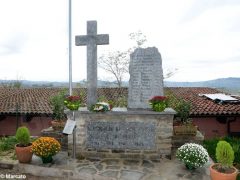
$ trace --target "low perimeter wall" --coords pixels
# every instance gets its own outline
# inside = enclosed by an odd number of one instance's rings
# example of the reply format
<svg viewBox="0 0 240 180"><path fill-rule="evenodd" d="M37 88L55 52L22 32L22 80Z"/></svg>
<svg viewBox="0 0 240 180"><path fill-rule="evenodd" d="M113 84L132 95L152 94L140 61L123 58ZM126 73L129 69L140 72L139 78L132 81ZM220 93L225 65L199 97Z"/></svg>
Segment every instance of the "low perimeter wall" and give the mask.
<svg viewBox="0 0 240 180"><path fill-rule="evenodd" d="M76 154L78 158L91 158L95 159L104 158L132 158L155 159L159 159L164 156L170 158L172 145L173 127L173 119L175 112L171 108L161 113L150 111L114 111L103 113L98 113L86 111L75 111L76 129ZM68 135L68 145L69 153L72 154L73 135ZM73 119L72 111L67 112L68 119Z"/></svg>

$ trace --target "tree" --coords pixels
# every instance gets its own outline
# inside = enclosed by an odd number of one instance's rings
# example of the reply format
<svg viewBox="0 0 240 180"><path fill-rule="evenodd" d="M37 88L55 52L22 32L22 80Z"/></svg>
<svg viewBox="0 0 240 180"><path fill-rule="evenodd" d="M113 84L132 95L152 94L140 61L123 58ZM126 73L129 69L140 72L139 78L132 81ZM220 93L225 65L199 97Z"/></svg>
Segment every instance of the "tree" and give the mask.
<svg viewBox="0 0 240 180"><path fill-rule="evenodd" d="M112 74L115 78L117 82L118 87L121 87L122 85L122 80L124 76L124 74L128 72L129 60L129 59L127 56L129 55L127 51L119 52L121 51L116 51L114 52L109 52L108 55L102 55L99 59L98 64L99 62L99 67Z"/></svg>
<svg viewBox="0 0 240 180"><path fill-rule="evenodd" d="M130 58L130 54L137 48L142 47L147 40L145 35L140 31L137 32L129 34L129 38L135 42L136 44L136 46L134 46L125 51L118 51L110 52L106 55L103 55L99 57L98 63L99 67L103 69L111 74L115 77L118 87L122 87L122 81L125 74L128 73L128 70Z"/></svg>
<svg viewBox="0 0 240 180"><path fill-rule="evenodd" d="M172 69L167 69L165 75L164 74L164 79L165 79L172 77L176 72L177 74L178 69L176 68Z"/></svg>

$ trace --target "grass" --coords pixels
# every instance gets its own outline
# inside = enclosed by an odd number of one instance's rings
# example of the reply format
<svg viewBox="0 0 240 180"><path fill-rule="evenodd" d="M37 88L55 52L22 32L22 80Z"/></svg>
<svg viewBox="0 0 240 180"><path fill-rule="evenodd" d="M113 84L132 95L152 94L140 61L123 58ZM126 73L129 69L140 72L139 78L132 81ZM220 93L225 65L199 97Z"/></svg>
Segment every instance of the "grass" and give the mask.
<svg viewBox="0 0 240 180"><path fill-rule="evenodd" d="M0 140L0 152L3 151L7 151L13 149L14 149L14 147L17 142L16 138L14 137L16 136L10 136L8 137L2 137Z"/></svg>

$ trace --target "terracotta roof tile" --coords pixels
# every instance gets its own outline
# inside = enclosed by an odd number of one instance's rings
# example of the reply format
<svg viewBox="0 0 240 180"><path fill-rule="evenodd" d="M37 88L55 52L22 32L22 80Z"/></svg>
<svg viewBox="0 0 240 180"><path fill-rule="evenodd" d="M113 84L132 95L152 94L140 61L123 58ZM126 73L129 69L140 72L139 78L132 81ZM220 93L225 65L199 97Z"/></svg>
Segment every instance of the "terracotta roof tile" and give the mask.
<svg viewBox="0 0 240 180"><path fill-rule="evenodd" d="M219 90L211 88L207 88L195 87L197 88L192 87L188 88L181 87L177 88L167 88L165 89L171 92L175 95L175 96L180 97L186 100L187 101L191 102L192 106L191 114L200 116L203 115L240 115L240 103L236 104L231 103L219 104L210 99L207 98L203 96L199 96L199 94L206 94L223 93L219 91Z"/></svg>
<svg viewBox="0 0 240 180"><path fill-rule="evenodd" d="M59 88L42 88L26 89L22 88L18 89L10 88L0 88L0 113L4 114L9 113L16 113L17 107L18 105L18 112L23 113L46 114L52 114L52 108L50 104L49 100L51 96L55 95L63 89ZM176 88L165 88L165 91L171 91L175 96L183 98L187 101L191 102L192 106L191 115L201 116L204 115L218 115L222 114L231 115L240 115L240 104L229 104L231 103L223 104L218 104L209 99L204 97L200 97L199 94L219 93L219 91L215 89L211 88L187 88L180 87ZM104 96L109 100L116 99L120 97L127 97L128 92L126 88L98 88L98 97ZM74 89L73 93L78 95L82 95L85 103L86 101L86 89L80 88L82 89Z"/></svg>

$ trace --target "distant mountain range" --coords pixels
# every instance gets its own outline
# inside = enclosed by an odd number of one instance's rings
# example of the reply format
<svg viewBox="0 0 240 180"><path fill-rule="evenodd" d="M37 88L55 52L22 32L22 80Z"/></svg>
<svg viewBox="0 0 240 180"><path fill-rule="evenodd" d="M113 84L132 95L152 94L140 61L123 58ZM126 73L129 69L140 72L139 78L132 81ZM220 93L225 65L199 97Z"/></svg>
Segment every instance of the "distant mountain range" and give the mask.
<svg viewBox="0 0 240 180"><path fill-rule="evenodd" d="M232 77L228 78L222 78L213 80L194 82L180 82L164 81L164 85L167 87L210 87L225 90L232 92L240 92L240 78L237 78ZM0 80L0 86L3 85L1 86L13 85L17 82L20 82L23 87L30 87L34 88L41 87L68 87L68 82L59 82L39 81L31 81L23 80L19 81L13 80ZM98 86L101 87L117 87L116 82L103 81L99 80L98 82ZM73 82L73 87L84 87L86 86L86 82L84 79L83 81L77 82ZM124 80L123 84L124 88L128 86L128 82Z"/></svg>
<svg viewBox="0 0 240 180"><path fill-rule="evenodd" d="M170 87L207 87L222 88L239 89L240 91L240 78L235 78L229 77L231 78L223 78L212 80L205 81L191 82L179 82L165 81L165 86Z"/></svg>

